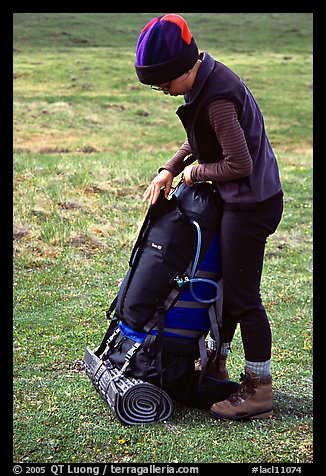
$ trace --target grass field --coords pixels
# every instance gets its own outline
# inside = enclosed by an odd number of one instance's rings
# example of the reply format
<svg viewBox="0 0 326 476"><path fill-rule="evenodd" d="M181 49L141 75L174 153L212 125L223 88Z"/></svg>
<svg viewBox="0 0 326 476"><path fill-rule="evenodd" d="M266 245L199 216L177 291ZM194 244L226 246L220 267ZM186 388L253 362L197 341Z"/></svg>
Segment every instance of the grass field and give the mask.
<svg viewBox="0 0 326 476"><path fill-rule="evenodd" d="M183 13L200 49L207 50L243 78L254 93L263 111L268 134L278 157L285 196L285 209L282 222L268 243L261 291L273 331L273 375L275 414L273 419L241 423L215 420L206 412L178 405L168 422L133 428L121 425L95 391L81 369L85 346L98 346L106 328L105 311L117 292L119 283L127 270L129 255L146 211L141 199L144 189L157 170L177 149L184 139L184 131L175 113L183 98L170 98L139 84L134 71L134 49L140 29L157 13L16 13L14 19L14 455L15 462L119 462L124 463L281 462L304 463L313 461L312 420L312 13L264 13L251 14ZM243 366L242 343L237 330L228 366L231 378L237 380Z"/></svg>

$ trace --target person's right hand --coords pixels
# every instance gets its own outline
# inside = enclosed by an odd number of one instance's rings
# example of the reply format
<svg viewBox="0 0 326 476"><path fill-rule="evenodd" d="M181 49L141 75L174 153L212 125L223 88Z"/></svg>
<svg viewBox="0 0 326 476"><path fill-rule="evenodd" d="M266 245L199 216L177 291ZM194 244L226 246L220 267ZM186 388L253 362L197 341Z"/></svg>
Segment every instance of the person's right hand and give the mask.
<svg viewBox="0 0 326 476"><path fill-rule="evenodd" d="M155 203L159 196L161 188L165 188L165 198L167 198L172 186L173 178L172 173L165 169L162 169L159 173L152 181L144 193L143 197L143 201L149 200L150 204L151 205Z"/></svg>

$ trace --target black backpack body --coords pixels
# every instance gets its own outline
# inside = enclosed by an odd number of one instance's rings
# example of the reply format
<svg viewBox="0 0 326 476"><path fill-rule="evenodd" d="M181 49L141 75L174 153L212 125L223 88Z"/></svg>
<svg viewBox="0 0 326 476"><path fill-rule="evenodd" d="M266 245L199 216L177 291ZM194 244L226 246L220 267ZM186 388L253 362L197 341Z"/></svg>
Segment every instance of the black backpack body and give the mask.
<svg viewBox="0 0 326 476"><path fill-rule="evenodd" d="M110 324L102 343L93 353L88 348L85 355L86 371L95 384L94 368L90 370L92 354L103 364L119 370L121 377L137 379L160 390L161 402L152 421L160 420L167 417L161 415L159 410L162 405L162 394L167 401L169 397L189 406L208 409L215 401L222 400L237 389L238 384L229 380L221 381L205 377L207 359L205 339L210 332L218 352L221 328L222 300L222 277L219 247L219 231L222 209L220 198L214 185L206 182L197 183L189 188L181 181L169 199L165 199L163 190L155 204L150 206L130 257L129 268L116 297L107 313ZM107 388L100 392L115 412L117 406L105 397L112 388L112 379L108 378ZM200 356L202 361L203 372L196 372L194 362ZM94 386L100 387L101 377Z"/></svg>
<svg viewBox="0 0 326 476"><path fill-rule="evenodd" d="M156 310L158 300L165 300L175 285L174 278L186 274L190 264L195 258L197 243L197 235L193 220L197 222L202 230L199 263L207 251L208 247L213 239L214 233L218 233L220 220L221 208L217 193L213 185L203 182L188 188L182 182L170 200L164 199L163 190L155 205L151 206L131 255L129 271L123 282L119 293L116 312L118 318L134 329L141 330L152 318Z"/></svg>

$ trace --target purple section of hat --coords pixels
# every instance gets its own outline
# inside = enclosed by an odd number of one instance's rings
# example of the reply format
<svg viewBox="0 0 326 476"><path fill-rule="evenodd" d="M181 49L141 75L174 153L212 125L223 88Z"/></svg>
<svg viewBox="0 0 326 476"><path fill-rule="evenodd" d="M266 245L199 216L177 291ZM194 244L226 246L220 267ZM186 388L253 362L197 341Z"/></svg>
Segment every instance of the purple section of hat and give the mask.
<svg viewBox="0 0 326 476"><path fill-rule="evenodd" d="M136 64L139 66L156 65L170 60L181 53L184 48L188 46L181 37L181 31L178 25L168 21L160 21L162 22L155 23L148 29L142 32L139 37L136 49Z"/></svg>
<svg viewBox="0 0 326 476"><path fill-rule="evenodd" d="M169 49L170 59L178 55L182 52L184 48L188 46L182 38L181 34L181 30L179 26L171 22L162 20L160 24L164 33L165 40Z"/></svg>

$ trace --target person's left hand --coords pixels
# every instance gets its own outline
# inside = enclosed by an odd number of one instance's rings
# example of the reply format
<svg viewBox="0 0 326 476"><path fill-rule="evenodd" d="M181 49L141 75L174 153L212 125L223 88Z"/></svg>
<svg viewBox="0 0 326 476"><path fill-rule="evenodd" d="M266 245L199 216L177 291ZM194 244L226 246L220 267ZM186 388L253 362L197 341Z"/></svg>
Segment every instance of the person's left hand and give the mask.
<svg viewBox="0 0 326 476"><path fill-rule="evenodd" d="M189 187L194 184L191 178L191 172L193 165L189 165L188 167L187 165L183 171L182 175L182 179L187 186Z"/></svg>

